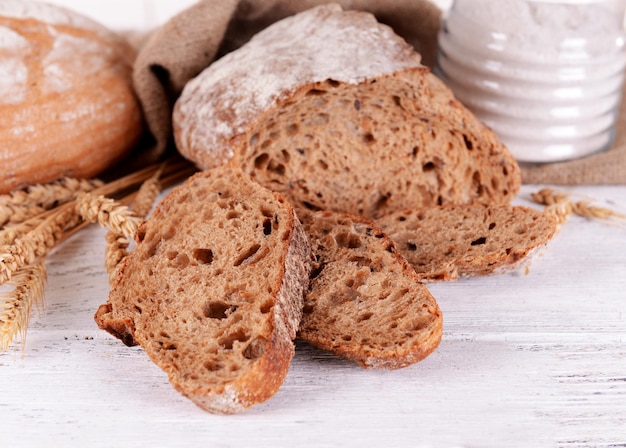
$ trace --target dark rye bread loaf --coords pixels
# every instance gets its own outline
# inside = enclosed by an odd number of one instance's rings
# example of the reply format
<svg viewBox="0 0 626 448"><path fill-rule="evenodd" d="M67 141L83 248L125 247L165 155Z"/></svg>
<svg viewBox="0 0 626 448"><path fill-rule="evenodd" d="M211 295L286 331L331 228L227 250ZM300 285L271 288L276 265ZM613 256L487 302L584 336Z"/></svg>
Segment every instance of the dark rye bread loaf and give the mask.
<svg viewBox="0 0 626 448"><path fill-rule="evenodd" d="M196 174L166 196L149 219L139 227L137 248L125 259L110 293L108 302L100 307L95 316L98 325L129 345L140 344L152 360L166 372L175 388L205 410L218 413L235 413L270 398L282 384L294 352L293 341L301 318L304 290L308 285L311 257L306 236L292 208L283 197L252 182L239 170L221 168Z"/></svg>
<svg viewBox="0 0 626 448"><path fill-rule="evenodd" d="M315 257L309 290L305 297L304 311L298 334L300 338L319 348L328 350L357 363L365 368L379 368L394 369L404 367L424 359L438 346L442 335L442 314L437 303L426 287L418 281L416 273L397 251L394 244L373 222L357 216L328 212L299 212Z"/></svg>
<svg viewBox="0 0 626 448"><path fill-rule="evenodd" d="M187 84L176 104L173 117L176 144L181 153L204 169L229 163L238 164L258 182L283 194L297 207L345 212L376 218L401 209L453 203L501 204L509 202L517 193L521 184L519 168L507 149L492 132L454 98L450 90L420 62L420 56L390 28L377 22L372 14L356 11L342 11L338 5L324 5L287 18L263 30L245 45L215 62Z"/></svg>
<svg viewBox="0 0 626 448"><path fill-rule="evenodd" d="M490 207L474 206L448 206L396 212L381 218L376 221L390 238L394 240L399 250L414 268L421 280L452 280L460 277L501 273L518 269L531 261L534 254L549 242L556 232L558 226L554 216L526 207L520 206L503 205Z"/></svg>

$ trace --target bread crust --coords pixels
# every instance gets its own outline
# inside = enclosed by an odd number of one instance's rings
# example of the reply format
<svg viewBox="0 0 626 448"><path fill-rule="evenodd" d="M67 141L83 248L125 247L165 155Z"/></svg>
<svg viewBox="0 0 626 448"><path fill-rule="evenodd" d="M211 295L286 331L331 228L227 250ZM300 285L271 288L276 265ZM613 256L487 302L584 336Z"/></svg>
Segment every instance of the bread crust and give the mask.
<svg viewBox="0 0 626 448"><path fill-rule="evenodd" d="M387 26L378 23L372 14L360 11L343 11L338 4L326 4L280 21L257 34L243 47L214 62L197 77L188 82L175 105L173 115L174 135L179 151L204 169L222 165L232 159L240 148L232 147L233 139L243 134L261 115L283 103L303 87L330 80L355 85L363 81L411 67L421 67L419 54Z"/></svg>
<svg viewBox="0 0 626 448"><path fill-rule="evenodd" d="M294 211L282 196L253 183L238 169L221 168L194 175L181 186L176 188L159 204L152 217L143 223L138 232L138 246L124 261L116 281L112 286L108 302L100 307L95 316L98 326L119 338L128 345L139 344L144 348L149 357L167 373L171 383L178 391L209 412L229 414L242 411L273 396L283 382L294 354L293 340L301 319L304 291L307 287L311 263L310 249L307 238ZM216 247L211 235L231 223L217 220L201 228L200 220L223 207L219 190L206 190L215 182L228 186L231 192L241 187L241 196L230 198L237 207L233 212L266 208L268 215L273 207L280 216L280 225L272 230L271 237L278 232L263 257L272 257L271 269L264 260L238 264L244 273L227 282L228 294L219 288L218 276L230 275L222 264L217 271L190 265L200 275L190 290L173 295L167 292L176 287L176 280L167 266L178 259L170 254L176 247L177 253L192 253L193 249L182 234L191 231L203 247ZM234 304L214 320L205 310L205 319L193 320L193 309L200 307L206 301ZM167 332L168 340L176 341L177 358L164 351L159 331ZM207 373L203 366L213 363L221 367L236 364L232 359L241 359L237 372L221 372L216 368ZM173 213L184 209L196 216L175 225L167 218ZM207 346L194 348L181 339L195 334L206 334L201 343ZM160 257L158 262L146 262L144 257L156 250L153 245L156 240L163 246L153 257ZM246 229L243 233L260 232L260 238L268 237L269 229L257 226L256 230ZM239 332L226 343L215 342L230 331ZM161 304L168 301L179 304L174 308ZM218 263L231 263L225 254ZM163 291L163 278L168 278L168 287ZM198 229L186 228L190 223L197 223ZM215 333L214 328L222 328L218 336L208 336ZM221 241L224 245L234 246L237 242ZM215 251L216 265L221 252ZM150 325L156 319L158 330ZM261 241L259 253L265 250ZM220 197L215 203L210 197ZM242 353L246 356L237 358Z"/></svg>
<svg viewBox="0 0 626 448"><path fill-rule="evenodd" d="M8 0L0 3L0 35L6 43L0 51L1 69L6 72L0 84L0 156L4 166L0 174L0 194L29 184L49 182L65 175L84 178L94 177L126 156L137 143L143 130L142 114L132 86L131 77L135 52L128 43L103 27L75 13L62 8L28 1Z"/></svg>

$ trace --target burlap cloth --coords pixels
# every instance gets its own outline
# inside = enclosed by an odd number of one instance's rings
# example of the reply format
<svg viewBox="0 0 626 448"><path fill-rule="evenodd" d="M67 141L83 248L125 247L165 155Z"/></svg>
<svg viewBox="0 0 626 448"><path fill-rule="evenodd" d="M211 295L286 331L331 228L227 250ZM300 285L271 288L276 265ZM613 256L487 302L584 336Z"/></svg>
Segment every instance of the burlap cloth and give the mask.
<svg viewBox="0 0 626 448"><path fill-rule="evenodd" d="M257 32L275 21L327 1L318 0L202 0L169 21L151 34L141 49L135 64L134 84L145 114L149 134L140 159L145 163L158 160L168 151L173 151L171 116L174 103L186 83L223 54L239 47ZM531 184L626 184L626 106L623 101L621 106L615 141L610 149L595 155L567 162L522 166L523 182ZM335 0L346 9L358 9L373 13L380 22L388 24L422 54L423 63L432 68L435 62L437 47L437 36L441 21L441 10L427 0Z"/></svg>

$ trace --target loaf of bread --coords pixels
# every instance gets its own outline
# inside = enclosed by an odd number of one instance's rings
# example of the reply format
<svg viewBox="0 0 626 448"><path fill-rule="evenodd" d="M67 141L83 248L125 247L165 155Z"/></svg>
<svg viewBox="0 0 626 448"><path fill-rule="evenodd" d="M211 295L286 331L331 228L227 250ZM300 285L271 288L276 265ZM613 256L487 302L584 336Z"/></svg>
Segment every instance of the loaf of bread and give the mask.
<svg viewBox="0 0 626 448"><path fill-rule="evenodd" d="M221 58L188 83L175 105L173 120L176 144L181 153L203 169L233 162L264 186L283 193L295 207L345 212L374 218L399 210L452 203L504 204L515 196L521 184L519 168L508 150L492 132L454 98L450 90L420 62L420 56L390 28L377 22L370 13L344 10L333 4L317 7L284 19L263 30L245 45Z"/></svg>
<svg viewBox="0 0 626 448"><path fill-rule="evenodd" d="M270 398L282 384L294 352L293 340L301 319L304 291L307 287L311 265L311 257L307 238L292 208L283 197L252 182L238 169L219 168L194 175L166 196L149 219L139 227L137 248L124 259L110 293L108 302L99 308L95 317L98 326L119 338L128 345L140 344L151 359L167 373L174 387L203 409L217 413L235 413Z"/></svg>
<svg viewBox="0 0 626 448"><path fill-rule="evenodd" d="M66 175L77 177L93 177L120 160L134 147L143 129L142 114L131 85L132 65L135 55L129 44L102 26L74 12L52 5L26 0L2 0L0 4L0 142L0 158L2 165L0 172L0 194L25 185L51 181Z"/></svg>
<svg viewBox="0 0 626 448"><path fill-rule="evenodd" d="M489 207L477 206L448 206L396 212L376 220L383 230L396 244L399 250L416 271L421 280L451 280L466 276L486 275L494 273L501 273L518 269L531 261L534 254L551 240L557 229L557 222L554 216L523 206L502 205Z"/></svg>
<svg viewBox="0 0 626 448"><path fill-rule="evenodd" d="M442 334L442 314L437 303L426 287L418 281L416 273L398 252L393 242L371 221L348 214L319 211L299 214L310 241L315 258L309 290L305 297L303 318L298 333L300 338L319 348L331 351L366 368L396 369L418 362L430 354L439 344Z"/></svg>

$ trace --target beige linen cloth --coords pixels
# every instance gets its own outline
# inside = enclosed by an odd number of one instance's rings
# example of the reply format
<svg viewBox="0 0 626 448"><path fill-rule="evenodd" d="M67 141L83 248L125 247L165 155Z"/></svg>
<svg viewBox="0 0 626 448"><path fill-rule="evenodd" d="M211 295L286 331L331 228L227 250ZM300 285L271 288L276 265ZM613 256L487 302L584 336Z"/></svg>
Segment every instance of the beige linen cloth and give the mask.
<svg viewBox="0 0 626 448"><path fill-rule="evenodd" d="M144 162L159 160L172 144L171 114L175 101L186 83L223 54L239 47L257 32L278 20L327 1L321 0L201 0L153 32L141 49L134 67L134 84L144 111L150 137L143 158ZM615 140L610 149L595 155L567 162L522 166L523 182L531 184L626 184L626 105L622 101ZM441 21L441 10L428 0L335 0L345 9L357 9L373 13L379 21L390 26L422 54L423 63L432 68L435 62L437 47L437 36Z"/></svg>

